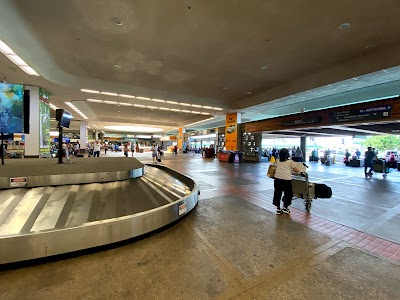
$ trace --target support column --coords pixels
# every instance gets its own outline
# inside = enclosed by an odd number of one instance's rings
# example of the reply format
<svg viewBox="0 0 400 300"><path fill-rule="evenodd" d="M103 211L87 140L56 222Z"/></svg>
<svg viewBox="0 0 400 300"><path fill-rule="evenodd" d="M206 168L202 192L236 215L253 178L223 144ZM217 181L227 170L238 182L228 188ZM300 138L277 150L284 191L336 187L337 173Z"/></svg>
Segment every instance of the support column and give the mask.
<svg viewBox="0 0 400 300"><path fill-rule="evenodd" d="M25 157L31 157L38 158L40 154L40 139L39 132L40 128L39 122L40 124L39 117L39 88L31 86L25 86L25 89L30 91L30 133L25 135Z"/></svg>
<svg viewBox="0 0 400 300"><path fill-rule="evenodd" d="M83 120L81 120L80 123L80 139L79 143L80 145L80 149L84 149L85 151L88 140L88 136L87 121Z"/></svg>
<svg viewBox="0 0 400 300"><path fill-rule="evenodd" d="M306 138L307 137L304 136L300 137L300 148L303 154L303 162L306 162Z"/></svg>

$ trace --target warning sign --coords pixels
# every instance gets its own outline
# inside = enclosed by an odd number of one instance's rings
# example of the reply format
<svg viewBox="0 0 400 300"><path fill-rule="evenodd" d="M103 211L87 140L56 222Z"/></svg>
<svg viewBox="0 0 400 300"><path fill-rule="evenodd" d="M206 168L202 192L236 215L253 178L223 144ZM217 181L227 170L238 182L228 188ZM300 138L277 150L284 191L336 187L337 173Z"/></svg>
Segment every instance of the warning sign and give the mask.
<svg viewBox="0 0 400 300"><path fill-rule="evenodd" d="M179 215L181 215L187 212L187 208L186 203L182 203L184 204L179 205Z"/></svg>
<svg viewBox="0 0 400 300"><path fill-rule="evenodd" d="M26 187L27 185L27 177L18 177L14 178L10 178L10 187Z"/></svg>

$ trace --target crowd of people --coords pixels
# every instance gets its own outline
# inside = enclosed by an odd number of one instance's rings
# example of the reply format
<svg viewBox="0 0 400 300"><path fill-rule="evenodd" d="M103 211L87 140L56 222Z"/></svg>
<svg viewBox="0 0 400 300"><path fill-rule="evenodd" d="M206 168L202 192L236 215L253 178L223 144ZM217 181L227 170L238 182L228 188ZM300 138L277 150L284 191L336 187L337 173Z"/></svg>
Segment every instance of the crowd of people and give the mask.
<svg viewBox="0 0 400 300"><path fill-rule="evenodd" d="M303 154L302 150L298 147L293 146L292 148L283 148L280 150L278 148L272 147L274 148L269 148L264 151L264 157L265 155L268 159L270 161L273 156L275 160L279 157L280 152L282 149L286 149L288 152L289 157L294 161L297 162L303 162Z"/></svg>

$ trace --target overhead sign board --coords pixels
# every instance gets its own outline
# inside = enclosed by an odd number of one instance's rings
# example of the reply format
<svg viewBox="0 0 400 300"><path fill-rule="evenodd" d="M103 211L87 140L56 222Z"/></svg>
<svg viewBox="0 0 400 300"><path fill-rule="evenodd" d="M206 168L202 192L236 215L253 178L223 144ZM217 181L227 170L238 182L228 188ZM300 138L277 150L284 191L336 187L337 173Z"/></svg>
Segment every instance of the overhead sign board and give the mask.
<svg viewBox="0 0 400 300"><path fill-rule="evenodd" d="M321 120L321 118L319 117L315 118L311 118L299 119L286 121L282 122L282 126L292 126L308 124L312 124L319 123Z"/></svg>
<svg viewBox="0 0 400 300"><path fill-rule="evenodd" d="M358 121L368 120L381 119L387 118L391 116L392 106L390 105L381 105L383 106L372 107L363 109L349 110L337 111L330 114L330 119L331 123L336 123Z"/></svg>

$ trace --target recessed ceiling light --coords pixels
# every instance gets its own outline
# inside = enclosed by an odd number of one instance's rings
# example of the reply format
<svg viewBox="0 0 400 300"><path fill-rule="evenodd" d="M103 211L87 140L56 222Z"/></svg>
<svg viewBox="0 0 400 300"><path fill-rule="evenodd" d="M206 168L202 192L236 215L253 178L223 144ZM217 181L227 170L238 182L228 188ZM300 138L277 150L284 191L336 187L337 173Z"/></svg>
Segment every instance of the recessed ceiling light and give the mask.
<svg viewBox="0 0 400 300"><path fill-rule="evenodd" d="M246 94L251 95L253 93L250 91Z"/></svg>
<svg viewBox="0 0 400 300"><path fill-rule="evenodd" d="M342 30L350 28L351 24L349 23L344 23L340 25L339 28L340 29Z"/></svg>
<svg viewBox="0 0 400 300"><path fill-rule="evenodd" d="M93 102L100 103L104 101L97 99L96 99L87 99L88 102Z"/></svg>
<svg viewBox="0 0 400 300"><path fill-rule="evenodd" d="M264 65L266 66L263 66L259 69L264 70L268 69L268 66Z"/></svg>
<svg viewBox="0 0 400 300"><path fill-rule="evenodd" d="M114 101L105 101L107 100L103 101L103 103L110 104L118 104L118 102Z"/></svg>
<svg viewBox="0 0 400 300"><path fill-rule="evenodd" d="M137 98L135 96L131 95L123 94L119 94L120 97L129 98Z"/></svg>
<svg viewBox="0 0 400 300"><path fill-rule="evenodd" d="M132 106L134 105L130 103L120 102L119 104L123 106Z"/></svg>
<svg viewBox="0 0 400 300"><path fill-rule="evenodd" d="M80 89L81 92L90 93L96 94L100 94L100 91L87 89Z"/></svg>
<svg viewBox="0 0 400 300"><path fill-rule="evenodd" d="M145 105L137 104L133 104L133 106L138 107L147 107Z"/></svg>
<svg viewBox="0 0 400 300"><path fill-rule="evenodd" d="M201 112L202 115L210 115L210 113L206 112Z"/></svg>
<svg viewBox="0 0 400 300"><path fill-rule="evenodd" d="M122 66L118 64L114 64L114 66L117 70L118 69L122 68Z"/></svg>
<svg viewBox="0 0 400 300"><path fill-rule="evenodd" d="M117 18L113 18L113 23L119 26L123 25L122 21L121 20Z"/></svg>
<svg viewBox="0 0 400 300"><path fill-rule="evenodd" d="M151 100L151 98L146 97L142 97L138 96L135 98L143 100Z"/></svg>
<svg viewBox="0 0 400 300"><path fill-rule="evenodd" d="M118 96L118 94L117 93L107 92L101 92L101 94L111 96Z"/></svg>
<svg viewBox="0 0 400 300"><path fill-rule="evenodd" d="M213 107L209 106L203 106L204 109L213 109Z"/></svg>
<svg viewBox="0 0 400 300"><path fill-rule="evenodd" d="M162 107L158 108L161 110L170 111L170 108Z"/></svg>
<svg viewBox="0 0 400 300"><path fill-rule="evenodd" d="M172 108L171 111L180 112L182 111L179 109Z"/></svg>
<svg viewBox="0 0 400 300"><path fill-rule="evenodd" d="M217 110L222 111L223 109L222 108L214 107L212 108L215 110Z"/></svg>
<svg viewBox="0 0 400 300"><path fill-rule="evenodd" d="M179 103L180 105L185 106L191 106L191 104L187 103Z"/></svg>
<svg viewBox="0 0 400 300"><path fill-rule="evenodd" d="M187 110L180 110L182 111L180 112L191 113L191 111Z"/></svg>
<svg viewBox="0 0 400 300"><path fill-rule="evenodd" d="M180 104L178 102L174 101L166 101L166 103L173 104Z"/></svg>
<svg viewBox="0 0 400 300"><path fill-rule="evenodd" d="M192 104L191 106L193 107L202 108L203 106L202 105Z"/></svg>
<svg viewBox="0 0 400 300"><path fill-rule="evenodd" d="M152 109L158 109L158 107L154 106L146 106L147 108Z"/></svg>
<svg viewBox="0 0 400 300"><path fill-rule="evenodd" d="M200 114L200 112L198 111L191 111L191 113L196 114Z"/></svg>

